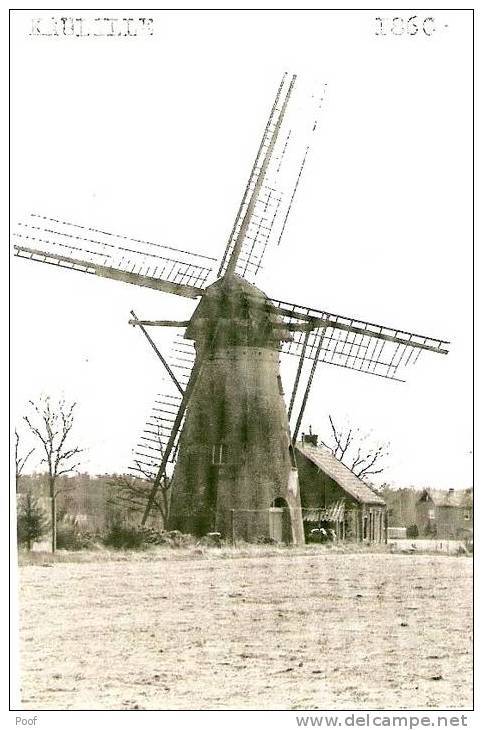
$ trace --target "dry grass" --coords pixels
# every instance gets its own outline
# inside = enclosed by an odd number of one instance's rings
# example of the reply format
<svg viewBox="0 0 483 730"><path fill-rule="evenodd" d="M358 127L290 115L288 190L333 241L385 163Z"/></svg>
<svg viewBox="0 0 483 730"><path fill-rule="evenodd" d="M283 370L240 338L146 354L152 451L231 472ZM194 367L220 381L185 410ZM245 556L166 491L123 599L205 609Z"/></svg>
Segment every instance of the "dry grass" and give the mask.
<svg viewBox="0 0 483 730"><path fill-rule="evenodd" d="M71 555L56 557L56 561L21 566L21 648L23 708L35 709L174 709L223 708L332 709L469 708L471 704L471 591L472 561L465 557L352 553L312 546L300 550L249 546L236 550L177 551L161 549L132 553L89 553L74 563Z"/></svg>
<svg viewBox="0 0 483 730"><path fill-rule="evenodd" d="M146 562L165 560L180 560L198 558L226 559L231 558L252 558L284 556L317 555L325 553L386 553L391 551L391 545L377 544L370 545L342 543L312 544L301 546L270 545L261 545L239 542L235 548L226 543L221 547L208 547L201 545L195 545L187 547L157 546L147 545L139 549L123 549L107 548L99 544L96 549L71 551L67 550L59 550L53 555L48 551L31 552L19 551L19 565L50 565L58 563L123 562L127 561Z"/></svg>

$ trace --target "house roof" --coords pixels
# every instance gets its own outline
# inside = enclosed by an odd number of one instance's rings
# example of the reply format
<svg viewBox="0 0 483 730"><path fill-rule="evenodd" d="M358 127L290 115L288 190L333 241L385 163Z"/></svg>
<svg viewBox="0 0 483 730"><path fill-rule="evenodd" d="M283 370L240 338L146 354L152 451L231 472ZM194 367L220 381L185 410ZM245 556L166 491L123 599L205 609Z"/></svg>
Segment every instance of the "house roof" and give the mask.
<svg viewBox="0 0 483 730"><path fill-rule="evenodd" d="M467 489L463 490L456 490L450 491L443 490L425 489L420 499L421 502L427 494L430 498L436 507L451 507L468 508L472 507L473 502L472 491Z"/></svg>
<svg viewBox="0 0 483 730"><path fill-rule="evenodd" d="M371 489L347 467L341 462L326 448L312 446L305 443L297 443L295 448L298 453L310 461L334 481L357 502L361 503L385 505L385 501Z"/></svg>

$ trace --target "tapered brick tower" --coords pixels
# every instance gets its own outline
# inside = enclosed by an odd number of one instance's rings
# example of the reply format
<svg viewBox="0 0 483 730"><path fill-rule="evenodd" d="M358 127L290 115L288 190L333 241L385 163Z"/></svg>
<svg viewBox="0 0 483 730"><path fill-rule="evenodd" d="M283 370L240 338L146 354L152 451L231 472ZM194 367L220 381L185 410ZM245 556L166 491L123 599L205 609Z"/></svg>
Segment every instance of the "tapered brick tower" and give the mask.
<svg viewBox="0 0 483 730"><path fill-rule="evenodd" d="M303 543L303 531L297 475L279 369L279 344L290 337L279 317L268 311L266 294L239 276L230 275L207 288L187 328L186 335L195 341L197 357L202 359L202 365L187 407L184 425L180 438L179 453L173 478L170 517L170 528L201 535L213 530L229 537L233 525L237 537L251 541L270 536L270 507L285 507L282 539L287 542Z"/></svg>

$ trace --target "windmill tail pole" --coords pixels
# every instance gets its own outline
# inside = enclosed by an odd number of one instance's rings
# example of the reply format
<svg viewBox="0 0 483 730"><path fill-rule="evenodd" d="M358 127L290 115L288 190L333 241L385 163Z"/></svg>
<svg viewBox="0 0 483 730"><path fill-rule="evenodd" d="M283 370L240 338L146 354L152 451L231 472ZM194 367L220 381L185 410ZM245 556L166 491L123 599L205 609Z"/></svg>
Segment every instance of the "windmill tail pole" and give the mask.
<svg viewBox="0 0 483 730"><path fill-rule="evenodd" d="M210 345L206 344L198 354L191 372L189 380L185 389L183 395L171 432L170 437L166 446L160 466L158 471L140 524L144 527L154 502L161 481L165 474L166 467L185 413L187 406L203 365L204 356ZM215 342L219 328L219 322L215 327L211 341L211 346Z"/></svg>
<svg viewBox="0 0 483 730"><path fill-rule="evenodd" d="M156 495L165 472L168 461L174 446L175 442L185 411L194 388L203 363L203 353L200 353L194 365L186 388L183 392L183 396L171 431L170 437L166 446L160 466L158 471L142 518L141 525L144 526L146 522L154 502Z"/></svg>
<svg viewBox="0 0 483 730"><path fill-rule="evenodd" d="M144 527L152 507L162 479L165 473L167 464L173 448L177 434L181 424L186 408L188 400L194 386L201 364L197 365L195 364L188 385L185 391L173 425L169 440L164 451L162 460L154 481L144 513L140 524Z"/></svg>
<svg viewBox="0 0 483 730"><path fill-rule="evenodd" d="M139 320L133 310L131 310L131 314L134 319L129 322L139 326L144 335L155 352L161 361L166 370L179 392L183 395L184 391L171 368L166 360L148 333L143 325L141 320Z"/></svg>

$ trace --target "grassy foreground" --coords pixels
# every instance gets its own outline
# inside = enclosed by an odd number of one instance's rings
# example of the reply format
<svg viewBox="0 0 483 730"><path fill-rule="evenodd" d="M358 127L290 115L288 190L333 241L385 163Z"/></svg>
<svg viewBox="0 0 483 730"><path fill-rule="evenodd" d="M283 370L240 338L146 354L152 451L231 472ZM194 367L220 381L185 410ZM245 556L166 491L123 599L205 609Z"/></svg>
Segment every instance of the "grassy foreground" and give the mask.
<svg viewBox="0 0 483 730"><path fill-rule="evenodd" d="M24 550L18 551L19 565L39 565L59 563L79 563L133 561L148 562L152 561L209 558L215 559L275 557L279 556L320 555L332 553L386 553L392 551L389 545L378 545L334 544L310 544L302 546L282 545L259 545L240 542L234 547L227 544L220 547L195 546L174 548L169 546L146 546L140 549L123 549L107 548L99 545L96 549L88 549L71 551L67 550L59 550L54 554L48 551L29 552Z"/></svg>
<svg viewBox="0 0 483 730"><path fill-rule="evenodd" d="M23 708L28 709L208 709L235 708L286 709L348 709L467 708L471 707L472 611L472 561L465 557L391 554L384 551L346 551L343 546L327 548L315 545L298 549L269 546L247 546L232 548L192 548L192 552L160 548L134 552L110 551L51 556L39 555L20 567L20 625Z"/></svg>

